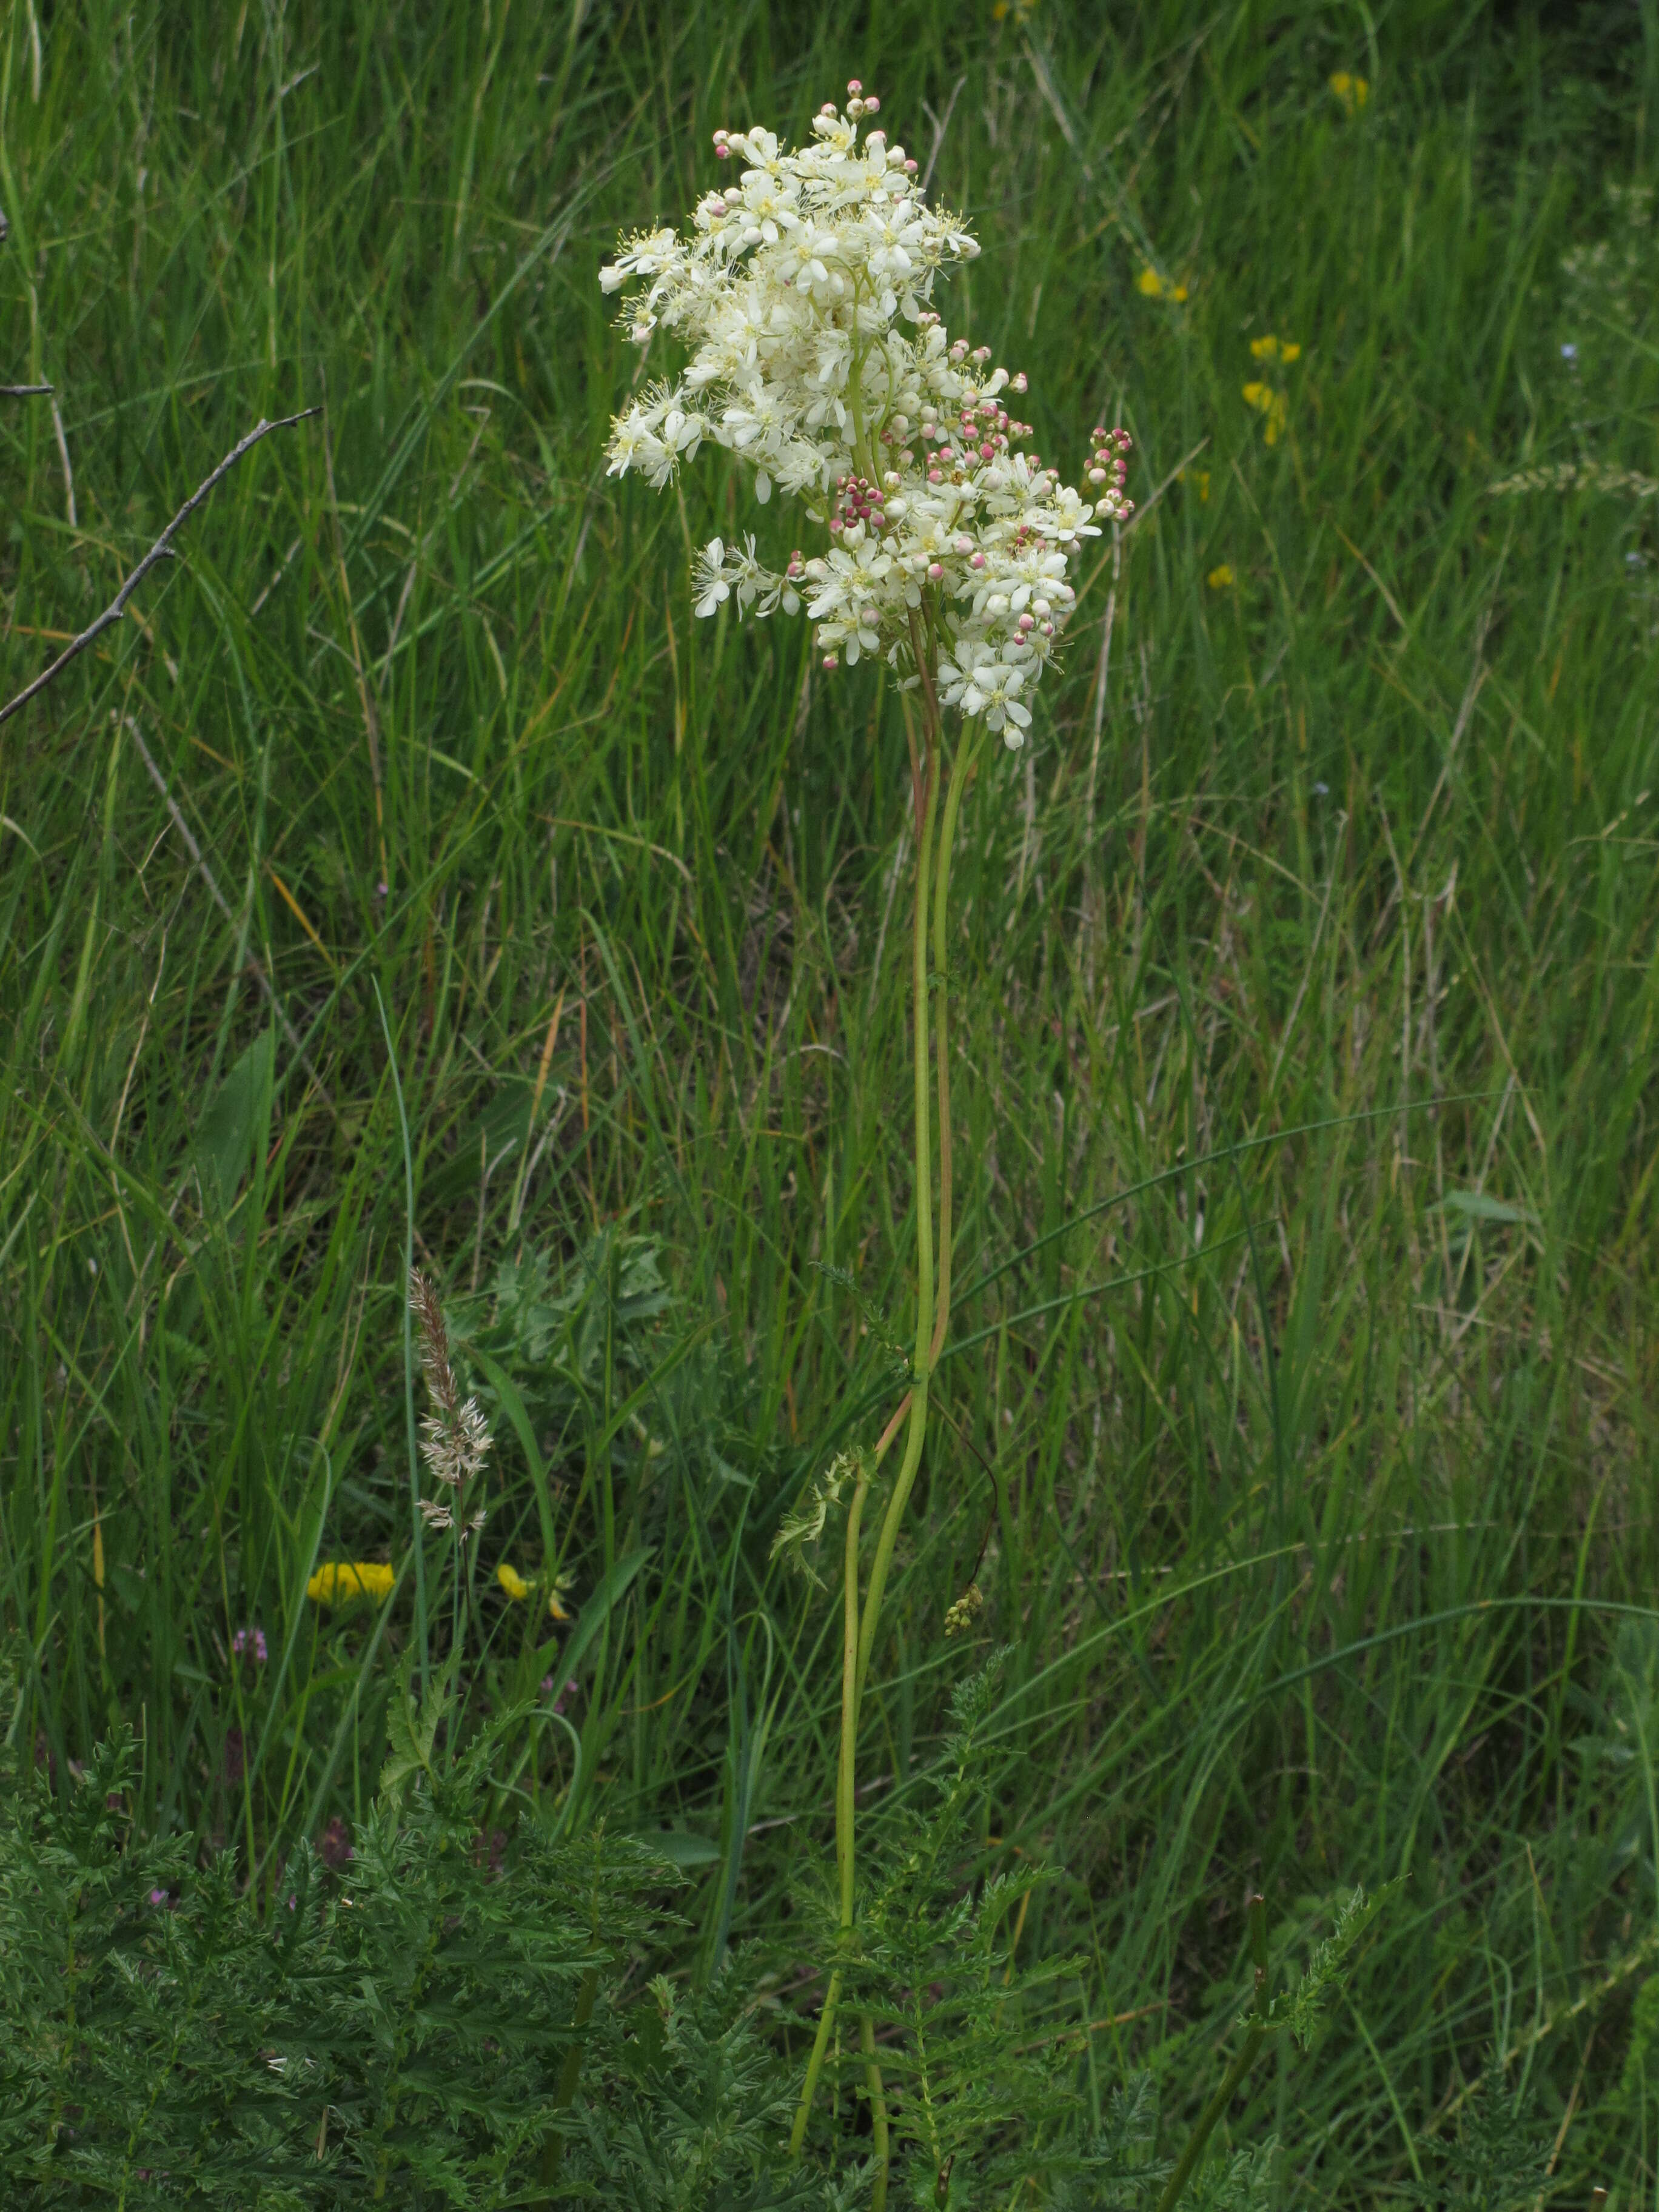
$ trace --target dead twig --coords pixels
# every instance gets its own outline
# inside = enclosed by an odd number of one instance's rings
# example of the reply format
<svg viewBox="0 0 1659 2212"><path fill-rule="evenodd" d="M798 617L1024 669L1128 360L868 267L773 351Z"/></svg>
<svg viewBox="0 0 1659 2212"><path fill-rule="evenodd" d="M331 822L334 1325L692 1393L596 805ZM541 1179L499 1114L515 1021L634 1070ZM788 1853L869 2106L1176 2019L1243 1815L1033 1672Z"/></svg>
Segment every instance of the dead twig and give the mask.
<svg viewBox="0 0 1659 2212"><path fill-rule="evenodd" d="M275 430L294 426L321 412L317 407L273 421L261 420L217 465L180 509L122 585L112 602L88 627L76 636L53 663L27 687L0 708L0 723L3 723L46 689L76 656L122 618L132 593L153 568L176 555L172 540L181 527L204 502L231 469L254 446Z"/></svg>

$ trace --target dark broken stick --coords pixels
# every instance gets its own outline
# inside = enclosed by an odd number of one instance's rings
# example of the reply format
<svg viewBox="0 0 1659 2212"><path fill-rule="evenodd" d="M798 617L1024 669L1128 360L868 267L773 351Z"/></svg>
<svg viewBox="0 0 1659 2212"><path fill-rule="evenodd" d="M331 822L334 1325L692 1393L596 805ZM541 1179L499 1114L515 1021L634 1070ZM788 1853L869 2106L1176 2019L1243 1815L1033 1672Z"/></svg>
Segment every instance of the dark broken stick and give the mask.
<svg viewBox="0 0 1659 2212"><path fill-rule="evenodd" d="M121 619L133 592L155 567L176 555L173 541L181 526L204 504L226 475L249 450L273 431L294 426L321 412L315 407L273 421L261 420L222 459L185 503L123 583L114 599L88 627L71 640L57 659L36 679L0 708L0 723L6 721L47 687L77 655Z"/></svg>

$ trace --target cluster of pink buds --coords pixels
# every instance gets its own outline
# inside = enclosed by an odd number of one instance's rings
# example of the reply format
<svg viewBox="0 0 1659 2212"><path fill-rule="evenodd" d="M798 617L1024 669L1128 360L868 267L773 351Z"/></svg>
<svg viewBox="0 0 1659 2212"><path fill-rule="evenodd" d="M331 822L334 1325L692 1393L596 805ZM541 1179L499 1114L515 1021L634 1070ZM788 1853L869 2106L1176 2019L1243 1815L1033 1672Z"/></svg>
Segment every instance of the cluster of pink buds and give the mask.
<svg viewBox="0 0 1659 2212"><path fill-rule="evenodd" d="M237 1657L249 1657L257 1664L265 1664L269 1656L266 1638L262 1627L239 1627L232 1639L232 1653Z"/></svg>
<svg viewBox="0 0 1659 2212"><path fill-rule="evenodd" d="M881 103L876 94L864 94L861 81L854 78L848 81L848 90L849 96L845 111L848 117L855 120L864 115L878 113ZM820 111L823 114L834 115L837 112L834 102L824 102Z"/></svg>
<svg viewBox="0 0 1659 2212"><path fill-rule="evenodd" d="M719 128L713 132L713 141L716 158L722 160L729 159L732 150L728 142L730 134L725 128Z"/></svg>
<svg viewBox="0 0 1659 2212"><path fill-rule="evenodd" d="M1113 502L1120 514L1125 517L1133 512L1133 503L1120 499L1127 477L1127 456L1133 443L1128 433L1119 426L1109 431L1097 424L1091 433L1093 450L1086 479L1096 487L1110 483L1119 500Z"/></svg>
<svg viewBox="0 0 1659 2212"><path fill-rule="evenodd" d="M802 550L798 548L792 551L786 572L788 580L798 583L805 575L805 562Z"/></svg>
<svg viewBox="0 0 1659 2212"><path fill-rule="evenodd" d="M883 507L884 491L860 475L837 477L836 488L840 501L838 511L829 519L828 528L835 535L851 525L859 522L875 531L884 527L887 519Z"/></svg>

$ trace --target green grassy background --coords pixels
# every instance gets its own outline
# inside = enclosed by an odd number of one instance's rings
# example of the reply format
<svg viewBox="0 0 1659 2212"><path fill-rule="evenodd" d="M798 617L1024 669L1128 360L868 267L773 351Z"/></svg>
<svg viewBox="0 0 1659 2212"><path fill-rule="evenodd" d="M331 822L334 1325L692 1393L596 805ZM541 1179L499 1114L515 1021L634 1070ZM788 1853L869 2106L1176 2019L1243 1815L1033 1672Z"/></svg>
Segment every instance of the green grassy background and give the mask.
<svg viewBox="0 0 1659 2212"><path fill-rule="evenodd" d="M830 1600L767 1563L783 1505L890 1401L892 1364L836 1269L902 1335L908 1227L902 712L867 669L822 681L800 626L693 623L687 551L717 529L789 537L713 453L667 498L604 479L605 425L638 367L594 281L617 228L674 216L707 179L709 129L761 118L793 131L855 71L986 247L942 302L950 323L1029 373L1041 451L1074 465L1090 423L1121 418L1138 441L1109 652L1106 542L1024 758L988 760L965 811L955 958L960 1299L944 1401L894 1581L862 1760L870 1824L902 1801L975 1648L1008 1644L986 1841L1063 1866L1020 1938L1085 1954L1091 2096L1149 2062L1178 2106L1202 2094L1243 1980L1243 1893L1261 1884L1291 1958L1343 1886L1410 1875L1316 2053L1283 2058L1232 2118L1235 2141L1280 2130L1284 2198L1370 2203L1418 2186L1483 2065L1534 2094L1560 2202L1654 2189L1659 2062L1629 2023L1659 1948L1654 1405L1656 884L1656 235L1607 192L1653 176L1659 8L1139 4L784 8L187 4L135 9L14 0L0 21L0 375L53 382L59 404L0 401L6 692L95 611L189 490L260 415L325 407L244 461L126 618L0 738L0 1607L17 1643L20 1729L58 1774L117 1721L142 1731L144 1817L240 1839L262 1867L373 1793L392 1664L418 1634L404 1261L411 1249L479 1331L499 1264L544 1258L586 1337L576 1383L520 1343L480 1563L492 1697L562 1663L487 1581L498 1558L571 1574L578 1690L526 1733L514 1788L635 1829L672 1825L695 1883L687 1972L785 1919L827 1837L838 1671ZM321 1615L304 1585L329 1557L390 1558L404 1578L380 1616ZM1519 470L1635 471L1641 483L1491 495ZM631 1237L653 1239L670 1299L630 1307L624 1277ZM963 1644L940 1626L976 1565L986 1610ZM1255 380L1285 393L1282 439L1241 394ZM244 1624L267 1634L265 1667L230 1662ZM1371 87L1349 115L1327 83L1343 70Z"/></svg>

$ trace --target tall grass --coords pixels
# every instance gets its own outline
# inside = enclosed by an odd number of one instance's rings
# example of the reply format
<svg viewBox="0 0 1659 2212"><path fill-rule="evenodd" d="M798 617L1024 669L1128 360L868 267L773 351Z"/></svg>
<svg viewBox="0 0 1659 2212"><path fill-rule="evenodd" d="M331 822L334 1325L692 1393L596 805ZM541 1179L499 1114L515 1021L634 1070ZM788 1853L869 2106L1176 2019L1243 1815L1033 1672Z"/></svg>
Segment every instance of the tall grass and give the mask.
<svg viewBox="0 0 1659 2212"><path fill-rule="evenodd" d="M7 692L93 613L208 468L259 415L326 407L241 465L127 619L0 739L0 1604L26 1655L19 1728L61 1775L117 1717L141 1728L143 1817L241 1838L261 1866L373 1790L392 1658L416 1632L413 1353L401 1300L411 1254L453 1303L541 1254L588 1359L578 1389L495 1400L499 1480L480 1558L568 1571L579 1625L556 1657L548 1624L495 1597L480 1695L545 1670L579 1682L506 1784L678 1835L698 1898L689 1972L746 1936L785 1941L791 1899L827 1842L839 1681L833 1605L766 1563L780 1513L886 1399L892 1359L845 1281L887 1311L906 1247L902 708L867 670L820 681L800 629L692 623L687 549L736 515L718 468L662 503L605 483L599 446L635 366L593 280L615 231L685 205L714 124L805 116L855 68L987 246L950 319L1030 375L1039 447L1121 416L1138 440L1137 525L1100 558L1025 758L981 767L957 861L958 1315L866 1720L866 1824L902 1805L964 1661L942 1615L977 1574L982 1641L1010 1644L988 1848L1063 1864L1020 1938L1088 1952L1092 2097L1140 2058L1195 2106L1243 1978L1245 1886L1267 1888L1286 1947L1342 1883L1411 1875L1313 2067L1268 2084L1243 2123L1294 2131L1285 2197L1381 2199L1413 2185L1494 2050L1559 2132L1553 2186L1652 2186L1655 2129L1615 2094L1631 1997L1656 1959L1654 1298L1655 507L1632 490L1488 491L1527 466L1654 468L1653 240L1605 190L1652 179L1656 10L1270 8L981 9L896 0L854 21L734 8L20 5L0 25L4 374L58 387L0 415ZM390 1557L403 1579L383 1612L321 1613L305 1585L333 1557ZM622 1238L653 1241L672 1302L620 1313Z"/></svg>

